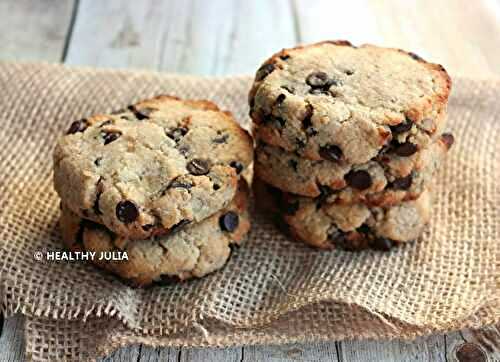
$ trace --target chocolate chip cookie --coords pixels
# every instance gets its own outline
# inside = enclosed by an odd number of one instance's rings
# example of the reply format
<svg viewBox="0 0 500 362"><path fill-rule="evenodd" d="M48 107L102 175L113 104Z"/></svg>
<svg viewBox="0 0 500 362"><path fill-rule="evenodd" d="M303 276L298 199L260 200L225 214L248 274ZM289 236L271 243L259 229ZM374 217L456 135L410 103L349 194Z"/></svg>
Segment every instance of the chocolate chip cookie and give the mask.
<svg viewBox="0 0 500 362"><path fill-rule="evenodd" d="M256 126L255 131L256 137L268 144L296 153L301 157L316 160L322 159L343 164L354 165L366 163L389 148L401 157L408 157L432 143L445 127L447 101L451 87L451 80L443 66L426 62L415 54L396 49L383 48L371 45L356 47L345 41L328 41L284 50L272 56L257 71L253 86L249 94L250 114Z"/></svg>
<svg viewBox="0 0 500 362"><path fill-rule="evenodd" d="M265 182L286 192L309 197L321 197L330 203L345 204L362 203L372 206L390 206L402 201L417 199L429 184L435 172L440 166L448 150L453 143L453 136L449 134L444 134L428 147L408 156L401 156L393 152L382 153L368 162L355 166L351 166L328 160L311 160L299 157L293 153L285 151L279 148L260 143L256 148L255 174Z"/></svg>
<svg viewBox="0 0 500 362"><path fill-rule="evenodd" d="M203 220L228 205L235 195L239 175L251 164L253 157L253 146L251 137L240 127L229 113L221 111L212 102L184 100L167 96L161 96L135 104L113 114L95 116L73 122L65 135L59 140L54 152L54 179L55 189L67 207L79 216L104 225L116 234L132 239L144 239L152 236L165 234L182 225Z"/></svg>
<svg viewBox="0 0 500 362"><path fill-rule="evenodd" d="M144 286L156 282L179 280L183 280L194 277L201 277L222 267L228 259L234 246L238 246L242 242L250 227L250 222L247 210L248 196L248 190L244 182L240 180L240 185L235 197L224 209L217 212L199 223L181 226L174 232L166 236L158 236L143 240L133 240L119 236L102 225L82 218L63 205L60 221L63 239L67 247L74 251L92 251L97 253L117 251L126 252L128 260L106 261L93 260L97 265L122 277L137 286Z"/></svg>
<svg viewBox="0 0 500 362"><path fill-rule="evenodd" d="M285 193L258 180L254 185L257 202L264 205L265 209L272 212L278 217L282 224L293 237L315 247L326 249L338 248L350 251L355 251L369 248L383 250L388 250L394 246L417 239L430 219L432 206L431 192L425 190L417 200L403 202L391 207L371 207L361 204L344 205L327 202L321 198L316 199L297 196Z"/></svg>

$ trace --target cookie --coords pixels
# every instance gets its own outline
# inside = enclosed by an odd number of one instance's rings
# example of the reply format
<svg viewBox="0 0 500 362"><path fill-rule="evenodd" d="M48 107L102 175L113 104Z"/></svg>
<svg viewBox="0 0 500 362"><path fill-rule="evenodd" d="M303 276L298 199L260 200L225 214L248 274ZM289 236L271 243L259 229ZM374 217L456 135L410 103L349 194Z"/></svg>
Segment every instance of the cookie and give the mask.
<svg viewBox="0 0 500 362"><path fill-rule="evenodd" d="M267 183L286 192L309 197L321 197L331 203L345 204L362 203L371 206L390 206L402 201L415 200L425 189L429 185L433 175L440 166L448 150L453 143L453 136L449 134L444 134L428 147L408 157L402 157L392 153L384 153L366 163L356 166L343 165L333 161L325 160L312 160L301 158L294 154L272 146L261 143L256 147L255 174L261 179Z"/></svg>
<svg viewBox="0 0 500 362"><path fill-rule="evenodd" d="M426 62L415 54L396 49L383 48L371 45L356 47L345 41L329 41L285 50L272 56L257 71L253 86L249 94L250 114L256 126L256 137L268 144L277 146L311 160L324 159L349 165L364 164L389 148L402 157L407 157L430 144L444 129L446 118L446 108L452 81L442 66Z"/></svg>
<svg viewBox="0 0 500 362"><path fill-rule="evenodd" d="M253 161L253 142L249 134L240 127L228 112L220 111L212 102L183 100L167 96L160 96L128 107L128 109L107 115L100 115L73 122L66 135L59 140L54 151L54 186L64 204L77 215L104 225L117 234L133 239L143 239L156 235L162 235L179 225L203 220L226 206L234 196L239 176Z"/></svg>
<svg viewBox="0 0 500 362"><path fill-rule="evenodd" d="M232 248L240 244L250 229L250 222L247 210L248 196L248 189L242 180L235 197L226 208L198 223L183 226L167 236L158 236L143 240L132 240L117 235L102 225L82 218L71 211L66 205L62 206L60 224L64 243L70 250L77 251L109 252L116 251L126 252L128 260L106 261L93 260L97 265L120 276L137 286L145 286L155 282L174 280L184 280L194 277L201 277L223 267L230 256Z"/></svg>
<svg viewBox="0 0 500 362"><path fill-rule="evenodd" d="M290 234L295 238L315 247L323 249L331 249L338 248L350 251L355 251L369 248L383 250L388 250L397 245L418 239L431 217L432 203L432 193L428 190L424 191L418 199L401 203L391 207L371 207L361 204L343 205L325 202L321 199L315 199L296 196L285 193L258 180L254 185L258 205L265 203L265 209L279 216L280 220Z"/></svg>

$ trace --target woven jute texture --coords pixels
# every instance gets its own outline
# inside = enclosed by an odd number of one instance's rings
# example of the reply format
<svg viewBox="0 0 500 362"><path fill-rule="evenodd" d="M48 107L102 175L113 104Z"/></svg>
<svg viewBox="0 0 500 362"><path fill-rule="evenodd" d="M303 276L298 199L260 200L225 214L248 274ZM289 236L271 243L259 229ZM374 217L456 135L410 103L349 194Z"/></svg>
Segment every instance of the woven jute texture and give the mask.
<svg viewBox="0 0 500 362"><path fill-rule="evenodd" d="M429 333L500 322L500 131L500 81L479 81L456 79L449 107L449 130L455 135L456 143L436 178L433 220L421 240L386 253L370 251L355 254L341 251L318 251L286 238L262 215L254 213L252 231L246 244L235 253L225 268L204 278L172 286L132 289L113 276L84 263L35 261L34 252L62 250L57 224L59 201L52 187L52 151L56 140L73 120L97 113L111 111L138 100L160 94L209 99L233 113L244 126L248 127L247 91L251 82L250 77L210 78L164 75L156 73L69 68L56 65L4 64L0 65L0 115L2 123L0 130L0 290L4 312L9 315L19 311L27 315L27 351L36 359L78 356L84 348L89 358L128 343L140 342L155 345L221 346L351 338L410 338Z"/></svg>

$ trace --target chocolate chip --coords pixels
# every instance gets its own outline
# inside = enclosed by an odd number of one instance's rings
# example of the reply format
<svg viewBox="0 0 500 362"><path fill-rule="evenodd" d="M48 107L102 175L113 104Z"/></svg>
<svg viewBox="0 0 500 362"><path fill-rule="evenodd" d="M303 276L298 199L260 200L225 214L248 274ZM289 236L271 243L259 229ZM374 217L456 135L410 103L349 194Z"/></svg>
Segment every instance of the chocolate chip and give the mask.
<svg viewBox="0 0 500 362"><path fill-rule="evenodd" d="M111 112L111 115L117 115L123 113L124 113L128 110L124 108L122 108Z"/></svg>
<svg viewBox="0 0 500 362"><path fill-rule="evenodd" d="M169 235L175 234L176 233L182 228L187 225L191 223L191 220L185 219L184 219L179 222L171 227Z"/></svg>
<svg viewBox="0 0 500 362"><path fill-rule="evenodd" d="M304 129L309 129L307 128L312 127L311 117L307 117L303 119L302 124Z"/></svg>
<svg viewBox="0 0 500 362"><path fill-rule="evenodd" d="M243 171L244 167L244 166L241 162L237 161L231 161L230 164L230 166L236 170L237 174L239 174Z"/></svg>
<svg viewBox="0 0 500 362"><path fill-rule="evenodd" d="M304 148L306 146L306 142L304 140L297 138L296 139L296 143L298 148Z"/></svg>
<svg viewBox="0 0 500 362"><path fill-rule="evenodd" d="M104 145L106 145L114 141L120 137L122 133L118 132L102 132L102 136L104 140Z"/></svg>
<svg viewBox="0 0 500 362"><path fill-rule="evenodd" d="M423 61L423 58L422 58L418 55L417 54L412 52L408 52L408 55L415 60L419 61Z"/></svg>
<svg viewBox="0 0 500 362"><path fill-rule="evenodd" d="M372 186L372 180L370 175L367 171L363 170L357 170L355 171L350 171L346 176L345 174L344 178L348 185L359 190L364 190Z"/></svg>
<svg viewBox="0 0 500 362"><path fill-rule="evenodd" d="M342 84L342 82L333 78L330 78L328 81L327 85L325 87L326 90L330 88L332 86L338 86Z"/></svg>
<svg viewBox="0 0 500 362"><path fill-rule="evenodd" d="M278 105L282 103L286 98L286 95L284 94L280 94L276 99L276 104L278 104Z"/></svg>
<svg viewBox="0 0 500 362"><path fill-rule="evenodd" d="M272 63L269 63L262 65L258 70L256 74L256 81L260 81L267 77L268 75L274 71L275 67L276 66Z"/></svg>
<svg viewBox="0 0 500 362"><path fill-rule="evenodd" d="M230 248L232 253L235 252L235 251L240 249L240 245L236 243L233 242L229 244L229 248Z"/></svg>
<svg viewBox="0 0 500 362"><path fill-rule="evenodd" d="M99 157L94 160L94 163L96 166L100 166L102 161L102 157Z"/></svg>
<svg viewBox="0 0 500 362"><path fill-rule="evenodd" d="M342 159L343 153L342 151L338 146L334 145L327 145L320 148L319 151L320 156L324 159L336 162L340 161Z"/></svg>
<svg viewBox="0 0 500 362"><path fill-rule="evenodd" d="M413 122L411 120L407 119L405 121L393 126L390 126L392 133L399 134L409 131L412 127L413 126Z"/></svg>
<svg viewBox="0 0 500 362"><path fill-rule="evenodd" d="M99 128L103 128L102 127L110 125L112 122L113 124L113 120L111 119L109 119L103 122L99 125Z"/></svg>
<svg viewBox="0 0 500 362"><path fill-rule="evenodd" d="M349 76L353 75L355 73L353 72L355 71L348 69L344 71L345 74Z"/></svg>
<svg viewBox="0 0 500 362"><path fill-rule="evenodd" d="M321 88L327 85L329 81L329 79L328 75L324 72L318 71L320 72L314 72L309 74L306 79L306 83L313 88Z"/></svg>
<svg viewBox="0 0 500 362"><path fill-rule="evenodd" d="M407 157L413 155L418 149L416 145L410 142L404 142L406 143L399 144L395 147L394 152L399 156L403 157Z"/></svg>
<svg viewBox="0 0 500 362"><path fill-rule="evenodd" d="M298 162L295 160L292 159L288 161L288 163L289 167L293 169L296 173L297 172Z"/></svg>
<svg viewBox="0 0 500 362"><path fill-rule="evenodd" d="M284 61L288 60L290 57L290 55L286 54L282 54L284 55L280 55L280 59Z"/></svg>
<svg viewBox="0 0 500 362"><path fill-rule="evenodd" d="M454 143L454 136L450 133L443 133L441 136L442 141L444 142L448 149L452 148L451 147Z"/></svg>
<svg viewBox="0 0 500 362"><path fill-rule="evenodd" d="M339 229L336 229L328 235L328 240L333 243L336 247L341 249L344 250L348 250L348 244L349 244L345 233Z"/></svg>
<svg viewBox="0 0 500 362"><path fill-rule="evenodd" d="M219 223L220 227L223 231L233 232L238 227L239 223L239 218L238 214L232 211L229 211L221 216L219 219Z"/></svg>
<svg viewBox="0 0 500 362"><path fill-rule="evenodd" d="M371 234L371 230L369 226L365 224L363 224L357 228L356 231L363 234L367 235Z"/></svg>
<svg viewBox="0 0 500 362"><path fill-rule="evenodd" d="M127 200L123 200L118 203L116 207L116 215L118 219L124 223L131 223L135 221L139 216L139 211L136 205L131 201Z"/></svg>
<svg viewBox="0 0 500 362"><path fill-rule="evenodd" d="M186 135L188 131L188 129L184 127L180 127L176 128L167 133L166 133L168 137L176 141L179 141L182 137Z"/></svg>
<svg viewBox="0 0 500 362"><path fill-rule="evenodd" d="M217 191L218 190L219 190L221 186L218 184L214 184L213 186L213 190Z"/></svg>
<svg viewBox="0 0 500 362"><path fill-rule="evenodd" d="M330 93L328 89L318 88L312 88L309 93L315 95L322 95L320 94L326 95L330 95Z"/></svg>
<svg viewBox="0 0 500 362"><path fill-rule="evenodd" d="M285 214L286 215L293 215L298 211L299 207L299 202L298 200L291 202L285 201L287 200L282 200L279 205L281 212Z"/></svg>
<svg viewBox="0 0 500 362"><path fill-rule="evenodd" d="M203 159L194 159L188 163L187 166L187 170L193 175L199 176L200 175L204 175L208 174L210 170L210 166L208 161Z"/></svg>
<svg viewBox="0 0 500 362"><path fill-rule="evenodd" d="M392 240L387 238L381 237L376 237L370 241L370 245L373 249L378 250L384 251L388 251L396 244Z"/></svg>
<svg viewBox="0 0 500 362"><path fill-rule="evenodd" d="M306 111L304 117L302 121L302 125L304 129L309 129L307 128L312 127L312 118L314 111L314 109L312 105L311 104L307 104L306 107Z"/></svg>
<svg viewBox="0 0 500 362"><path fill-rule="evenodd" d="M279 117L271 116L269 116L265 118L265 122L271 124L273 127L281 129L282 128L285 126L286 122L283 118Z"/></svg>
<svg viewBox="0 0 500 362"><path fill-rule="evenodd" d="M217 137L213 139L212 138L212 142L216 144L220 144L227 143L228 138L229 140L229 136L228 134L224 134L224 135Z"/></svg>
<svg viewBox="0 0 500 362"><path fill-rule="evenodd" d="M96 194L96 198L95 198L93 206L93 210L96 215L102 215L102 213L99 207L99 204L100 198L102 194L102 190L98 190ZM98 184L99 186L99 183Z"/></svg>
<svg viewBox="0 0 500 362"><path fill-rule="evenodd" d="M145 232L149 232L154 226L153 224L146 224L141 226L142 228Z"/></svg>
<svg viewBox="0 0 500 362"><path fill-rule="evenodd" d="M392 188L400 190L406 190L410 188L412 184L413 175L411 173L405 177L397 178L391 183Z"/></svg>
<svg viewBox="0 0 500 362"><path fill-rule="evenodd" d="M381 156L385 154L391 149L391 145L387 144L385 144L379 151L378 155Z"/></svg>
<svg viewBox="0 0 500 362"><path fill-rule="evenodd" d="M307 128L305 132L308 137L312 137L318 134L318 131L313 127L309 127L311 128Z"/></svg>
<svg viewBox="0 0 500 362"><path fill-rule="evenodd" d="M181 146L178 150L181 155L187 156L190 150L189 146L188 145L185 145Z"/></svg>
<svg viewBox="0 0 500 362"><path fill-rule="evenodd" d="M133 112L137 119L139 120L143 120L149 118L149 117L156 109L148 107L140 108L140 109L135 106L129 106L128 109L132 112Z"/></svg>
<svg viewBox="0 0 500 362"><path fill-rule="evenodd" d="M295 94L295 90L292 86L288 85L284 85L282 86L281 87L281 88L287 91L292 94Z"/></svg>
<svg viewBox="0 0 500 362"><path fill-rule="evenodd" d="M190 189L194 186L191 184L186 182L178 181L174 180L174 182L173 180L169 186L169 188L177 188Z"/></svg>
<svg viewBox="0 0 500 362"><path fill-rule="evenodd" d="M331 194L333 194L333 190L329 187L325 185L318 185L319 191L320 191L320 195L316 197L315 202L316 200L316 207L317 209L321 208Z"/></svg>
<svg viewBox="0 0 500 362"><path fill-rule="evenodd" d="M70 126L67 132L67 134L73 134L79 132L83 132L88 128L89 124L87 120L86 119L82 119L80 120L74 121Z"/></svg>

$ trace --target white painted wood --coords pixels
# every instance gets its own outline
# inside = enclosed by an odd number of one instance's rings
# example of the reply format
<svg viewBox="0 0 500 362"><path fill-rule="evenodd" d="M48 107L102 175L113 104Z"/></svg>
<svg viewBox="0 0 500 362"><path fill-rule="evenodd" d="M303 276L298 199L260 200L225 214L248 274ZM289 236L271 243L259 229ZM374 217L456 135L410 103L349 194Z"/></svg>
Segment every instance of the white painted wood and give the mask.
<svg viewBox="0 0 500 362"><path fill-rule="evenodd" d="M177 348L155 348L142 345L135 345L126 347L117 350L105 358L98 359L99 362L178 362L181 355L181 350Z"/></svg>
<svg viewBox="0 0 500 362"><path fill-rule="evenodd" d="M305 43L329 39L346 39L356 44L373 43L384 46L398 47L412 51L431 61L441 63L454 75L466 75L478 77L500 76L500 54L498 50L500 45L500 2L493 0L470 1L466 0L410 0L406 1L394 0L373 1L365 0L351 0L340 3L327 0L295 0L298 17L300 40Z"/></svg>
<svg viewBox="0 0 500 362"><path fill-rule="evenodd" d="M67 32L70 25L74 0L1 0L0 5L0 60L42 60L54 62L59 62L63 54Z"/></svg>
<svg viewBox="0 0 500 362"><path fill-rule="evenodd" d="M18 362L24 360L24 344L25 344L23 331L24 323L24 319L21 315L11 318L7 318L4 322L2 333L0 337L0 361L5 362Z"/></svg>
<svg viewBox="0 0 500 362"><path fill-rule="evenodd" d="M125 348L121 348L117 350L107 357L97 361L108 362L134 362L139 361L140 355L141 346L135 345L133 346L129 346Z"/></svg>
<svg viewBox="0 0 500 362"><path fill-rule="evenodd" d="M178 1L158 1L150 0L140 1L112 0L104 2L81 0L66 61L67 64L81 64L108 67L126 67L156 69L173 72L212 75L218 74L253 73L264 59L280 48L295 44L294 25L290 2L286 0L274 0L242 1L226 0L208 1L200 0Z"/></svg>
<svg viewBox="0 0 500 362"><path fill-rule="evenodd" d="M137 362L179 362L179 358L181 353L181 350L177 348L154 348L145 346L141 346L139 359L137 359Z"/></svg>
<svg viewBox="0 0 500 362"><path fill-rule="evenodd" d="M322 343L298 344L279 346L252 346L244 347L243 362L264 361L280 362L289 361L313 361L317 362L342 361L337 354L337 347L335 342L326 342Z"/></svg>
<svg viewBox="0 0 500 362"><path fill-rule="evenodd" d="M211 362L238 362L242 361L243 349L234 347L236 348L183 348L180 355L180 362L192 362L196 361Z"/></svg>
<svg viewBox="0 0 500 362"><path fill-rule="evenodd" d="M342 361L356 362L373 361L396 362L414 362L419 361L446 362L445 343L444 336L429 336L431 337L419 338L414 341L350 341L342 342L339 351Z"/></svg>

